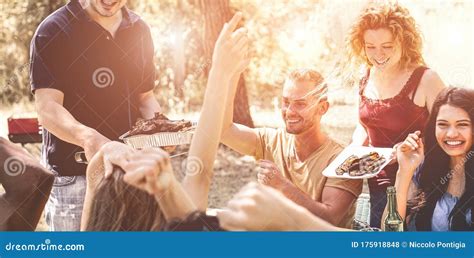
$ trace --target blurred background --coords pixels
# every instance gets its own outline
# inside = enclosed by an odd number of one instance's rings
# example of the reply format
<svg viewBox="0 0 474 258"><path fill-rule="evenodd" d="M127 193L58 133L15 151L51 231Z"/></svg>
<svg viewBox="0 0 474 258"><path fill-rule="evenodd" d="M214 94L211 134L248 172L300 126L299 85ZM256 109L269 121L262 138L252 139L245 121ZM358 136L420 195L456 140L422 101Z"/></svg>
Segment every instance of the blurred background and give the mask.
<svg viewBox="0 0 474 258"><path fill-rule="evenodd" d="M157 72L156 95L167 114L178 116L193 116L199 111L205 87L213 44L222 25L236 11L242 11L245 18L243 25L248 28L252 42L252 62L243 77L235 103L240 112L235 113L240 123L275 126L281 123L278 110L282 83L288 70L300 67L310 67L319 70L326 78L330 87L331 112L324 119L328 129L335 127L351 128L357 119L356 108L357 96L353 82L344 79L347 72L342 69L347 59L345 53L345 39L350 25L368 1L361 0L158 0L128 0L128 7L140 15L151 26L155 48L155 61ZM400 2L408 8L418 23L424 36L424 55L428 65L440 74L445 83L465 87L474 87L472 81L474 73L474 47L473 0L412 0ZM13 113L21 113L34 111L28 80L30 40L38 24L49 14L68 1L62 0L26 0L22 1L0 0L0 114L2 118ZM5 135L5 119L0 119L0 135ZM341 142L347 142L350 138L341 134Z"/></svg>
<svg viewBox="0 0 474 258"><path fill-rule="evenodd" d="M348 144L357 119L357 87L354 80L348 80L349 71L344 68L347 63L347 56L345 52L345 39L351 24L368 1L363 0L154 0L128 0L128 6L142 17L151 27L155 48L155 61L157 73L155 94L167 115L172 118L197 119L204 94L208 70L211 65L212 48L222 26L237 10L244 14L243 26L247 27L252 41L251 49L253 60L241 79L236 100L235 117L237 121L248 125L273 127L282 125L279 109L282 86L285 76L291 69L305 67L314 68L324 75L329 86L330 110L323 119L323 128L331 136L343 144ZM473 78L474 72L474 25L473 20L474 0L399 0L401 4L408 8L420 27L424 37L424 56L429 67L437 71L446 84L474 88ZM34 116L34 107L28 79L29 65L29 47L31 39L39 23L55 10L65 4L66 0L0 0L0 137L7 137L7 118L11 116ZM255 179L254 162L221 146L215 166L216 171L210 195L210 207L221 207L245 183ZM28 149L38 155L38 146ZM175 167L179 167L181 160L174 160ZM44 222L38 229L45 230ZM358 76L362 70L350 75Z"/></svg>

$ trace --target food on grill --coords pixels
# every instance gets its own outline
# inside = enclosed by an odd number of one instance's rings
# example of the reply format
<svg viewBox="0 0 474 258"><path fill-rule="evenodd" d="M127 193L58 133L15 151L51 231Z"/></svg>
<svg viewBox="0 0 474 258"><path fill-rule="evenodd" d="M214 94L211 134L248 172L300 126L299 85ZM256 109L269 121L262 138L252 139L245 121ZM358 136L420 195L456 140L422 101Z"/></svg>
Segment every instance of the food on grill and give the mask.
<svg viewBox="0 0 474 258"><path fill-rule="evenodd" d="M371 152L359 158L358 156L354 155L349 156L343 163L336 168L336 175L342 175L347 173L351 176L361 176L366 174L370 174L375 172L385 163L386 159L377 152Z"/></svg>
<svg viewBox="0 0 474 258"><path fill-rule="evenodd" d="M128 135L130 136L137 135L144 135L142 134L148 135L161 132L179 132L184 131L191 128L193 124L189 121L183 120L169 120L166 116L161 113L156 112L154 118L150 119L141 119L137 121L130 131Z"/></svg>

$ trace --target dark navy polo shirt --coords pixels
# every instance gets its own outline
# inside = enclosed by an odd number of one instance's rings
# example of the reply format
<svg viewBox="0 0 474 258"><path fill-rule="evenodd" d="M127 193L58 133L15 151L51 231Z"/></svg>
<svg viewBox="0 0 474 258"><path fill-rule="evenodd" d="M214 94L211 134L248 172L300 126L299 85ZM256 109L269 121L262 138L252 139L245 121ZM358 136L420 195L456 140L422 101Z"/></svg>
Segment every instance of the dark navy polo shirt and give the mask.
<svg viewBox="0 0 474 258"><path fill-rule="evenodd" d="M115 140L130 129L132 125L140 115L138 99L139 94L154 89L155 73L155 67L153 62L154 50L149 28L140 17L123 7L123 20L114 39L109 32L92 20L77 0L75 0L62 7L46 18L39 26L31 42L31 56L30 75L32 91L43 88L51 88L59 90L64 93L64 101L63 106L81 123L96 130L110 139ZM43 130L43 158L49 168L61 175L85 175L86 165L77 163L74 159L74 154L82 149L77 146L64 142L46 130Z"/></svg>

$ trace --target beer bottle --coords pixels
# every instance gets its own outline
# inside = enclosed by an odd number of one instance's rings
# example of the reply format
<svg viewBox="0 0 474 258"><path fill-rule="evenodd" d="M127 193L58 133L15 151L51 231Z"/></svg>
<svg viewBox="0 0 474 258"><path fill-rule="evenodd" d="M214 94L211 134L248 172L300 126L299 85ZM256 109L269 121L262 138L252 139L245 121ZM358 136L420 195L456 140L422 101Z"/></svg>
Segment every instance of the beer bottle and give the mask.
<svg viewBox="0 0 474 258"><path fill-rule="evenodd" d="M396 190L395 187L391 186L387 188L388 213L384 221L384 230L387 231L398 232L402 232L403 230L403 221L397 210Z"/></svg>

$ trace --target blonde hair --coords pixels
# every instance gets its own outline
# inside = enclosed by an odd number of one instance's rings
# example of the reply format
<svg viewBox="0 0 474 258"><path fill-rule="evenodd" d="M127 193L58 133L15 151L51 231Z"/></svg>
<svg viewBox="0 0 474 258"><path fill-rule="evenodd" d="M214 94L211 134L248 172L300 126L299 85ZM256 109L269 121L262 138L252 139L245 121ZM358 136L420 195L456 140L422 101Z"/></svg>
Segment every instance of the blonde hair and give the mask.
<svg viewBox="0 0 474 258"><path fill-rule="evenodd" d="M323 77L320 73L313 69L306 68L302 68L300 69L296 69L291 71L287 79L294 82L304 81L307 82L314 82L316 87L316 85L318 85L323 82L324 78Z"/></svg>
<svg viewBox="0 0 474 258"><path fill-rule="evenodd" d="M324 83L324 78L320 73L313 69L305 68L299 68L301 69L296 69L291 71L286 80L288 83L288 81L293 82L310 82L314 84L314 89L306 95L314 94L317 94L321 100L322 99L327 100L327 91L328 91L326 83Z"/></svg>
<svg viewBox="0 0 474 258"><path fill-rule="evenodd" d="M392 34L395 40L400 43L402 52L400 62L401 67L405 68L411 64L426 65L422 55L422 35L414 19L410 14L408 10L397 3L389 2L382 3L376 2L372 2L359 17L355 24L351 28L347 42L349 54L352 63L357 66L364 64L372 66L365 54L364 47L364 32L368 30L374 30L382 28L388 29Z"/></svg>

